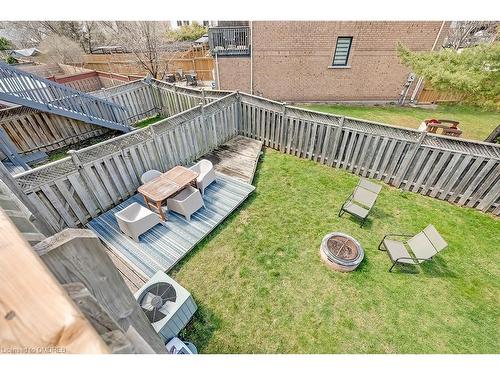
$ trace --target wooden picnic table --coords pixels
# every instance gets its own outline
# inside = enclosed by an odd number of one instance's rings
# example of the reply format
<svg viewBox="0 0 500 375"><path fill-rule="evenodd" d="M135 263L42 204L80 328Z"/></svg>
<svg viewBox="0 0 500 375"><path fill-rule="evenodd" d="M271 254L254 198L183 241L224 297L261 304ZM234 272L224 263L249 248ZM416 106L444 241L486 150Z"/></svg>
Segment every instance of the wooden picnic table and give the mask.
<svg viewBox="0 0 500 375"><path fill-rule="evenodd" d="M426 123L426 130L427 132L436 134L438 129L442 129L442 134L445 135L458 137L463 133L458 126L460 122L449 120L445 120L439 119L432 122L428 121L430 122L425 121Z"/></svg>
<svg viewBox="0 0 500 375"><path fill-rule="evenodd" d="M175 166L175 167L166 172L143 185L138 188L138 192L142 195L148 208L151 208L150 203L151 201L157 210L163 221L167 220L161 206L163 201L181 190L186 186L192 184L198 176L198 173L182 166Z"/></svg>

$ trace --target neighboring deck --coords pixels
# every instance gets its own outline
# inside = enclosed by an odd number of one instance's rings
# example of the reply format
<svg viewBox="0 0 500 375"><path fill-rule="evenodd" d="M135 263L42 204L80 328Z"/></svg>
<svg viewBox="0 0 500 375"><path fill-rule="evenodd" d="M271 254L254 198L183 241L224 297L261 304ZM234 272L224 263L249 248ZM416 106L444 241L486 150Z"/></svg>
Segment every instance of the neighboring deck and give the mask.
<svg viewBox="0 0 500 375"><path fill-rule="evenodd" d="M140 276L148 278L158 271L168 271L198 243L225 219L232 212L241 204L254 189L252 185L218 174L216 183L211 184L205 191L204 200L206 208L202 208L195 213L189 222L179 215L169 210L167 221L156 226L141 236L139 244L122 233L119 228L114 214L134 202L145 205L141 195L137 194L100 216L92 220L88 225L112 251L114 255L127 263L131 263L132 269Z"/></svg>

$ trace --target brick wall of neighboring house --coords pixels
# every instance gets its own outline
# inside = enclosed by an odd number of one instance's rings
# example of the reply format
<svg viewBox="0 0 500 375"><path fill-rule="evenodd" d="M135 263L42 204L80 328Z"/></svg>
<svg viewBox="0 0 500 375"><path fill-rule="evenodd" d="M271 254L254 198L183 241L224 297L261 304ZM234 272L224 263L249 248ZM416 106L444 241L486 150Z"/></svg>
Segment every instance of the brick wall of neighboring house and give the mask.
<svg viewBox="0 0 500 375"><path fill-rule="evenodd" d="M410 70L400 63L396 51L396 43L400 41L414 51L429 51L432 47L443 21L410 22L330 21L323 22L257 21L253 23L252 52L253 56L253 90L255 94L278 100L289 101L397 101ZM250 84L250 59L227 57L220 57L219 62L220 85L221 89L237 89L248 92ZM337 37L349 35L353 38L347 68L331 68ZM445 23L436 48L440 47L449 29L449 23Z"/></svg>
<svg viewBox="0 0 500 375"><path fill-rule="evenodd" d="M217 61L219 67L220 85L223 90L238 90L249 93L250 91L250 57L219 57Z"/></svg>

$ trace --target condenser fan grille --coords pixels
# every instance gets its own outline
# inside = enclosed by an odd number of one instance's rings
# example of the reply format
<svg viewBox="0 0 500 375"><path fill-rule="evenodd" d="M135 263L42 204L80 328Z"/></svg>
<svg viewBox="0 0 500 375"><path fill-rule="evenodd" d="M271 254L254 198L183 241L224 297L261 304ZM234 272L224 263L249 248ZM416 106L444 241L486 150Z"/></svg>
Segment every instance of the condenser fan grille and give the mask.
<svg viewBox="0 0 500 375"><path fill-rule="evenodd" d="M141 307L151 323L157 322L165 317L167 312L165 304L168 302L176 302L176 293L175 289L171 284L164 282L160 282L150 286L144 291L140 301Z"/></svg>

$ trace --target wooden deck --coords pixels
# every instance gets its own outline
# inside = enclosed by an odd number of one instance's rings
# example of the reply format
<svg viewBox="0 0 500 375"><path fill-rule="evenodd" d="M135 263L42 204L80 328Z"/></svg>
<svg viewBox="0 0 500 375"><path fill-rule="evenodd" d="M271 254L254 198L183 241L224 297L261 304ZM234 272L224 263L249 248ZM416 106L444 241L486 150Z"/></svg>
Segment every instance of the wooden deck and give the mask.
<svg viewBox="0 0 500 375"><path fill-rule="evenodd" d="M260 141L241 136L236 136L212 152L203 156L203 159L209 159L214 165L216 170L221 173L247 183L252 183L262 146L262 142Z"/></svg>
<svg viewBox="0 0 500 375"><path fill-rule="evenodd" d="M247 198L250 193L254 190L253 186L222 175L218 174L216 183L211 184L205 191L204 200L206 207L199 210L193 214L189 223L184 217L169 211L167 221L157 225L153 228L140 236L138 243L122 233L119 228L114 214L135 202L145 205L141 195L137 194L89 222L88 227L93 230L112 251L118 257L126 263L131 263L131 269L137 275L148 278L158 271L168 271L198 243L216 227Z"/></svg>
<svg viewBox="0 0 500 375"><path fill-rule="evenodd" d="M158 270L168 271L199 242L216 227L247 198L254 188L250 183L253 179L261 150L262 142L243 137L237 136L211 153L203 157L212 161L217 172L217 182L208 187L204 197L206 208L200 210L193 215L191 222L187 222L183 217L172 212L167 213L169 220L163 225L158 225L140 237L140 243L137 243L120 232L115 218L114 213L134 202L144 205L142 197L137 194L92 221L88 225L101 239L108 249L108 254L121 274L131 291L135 292Z"/></svg>

